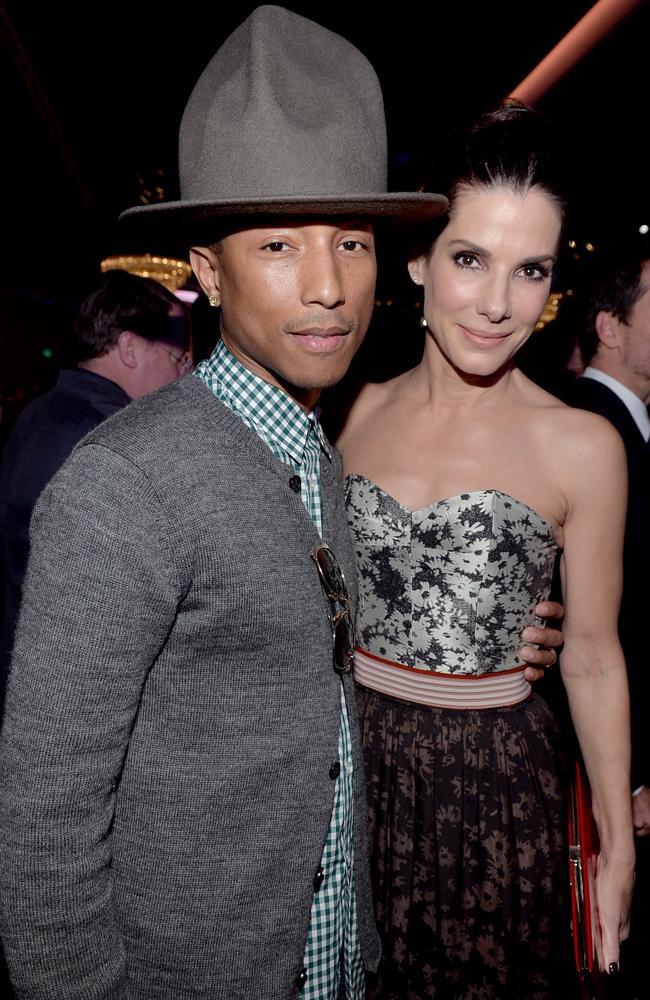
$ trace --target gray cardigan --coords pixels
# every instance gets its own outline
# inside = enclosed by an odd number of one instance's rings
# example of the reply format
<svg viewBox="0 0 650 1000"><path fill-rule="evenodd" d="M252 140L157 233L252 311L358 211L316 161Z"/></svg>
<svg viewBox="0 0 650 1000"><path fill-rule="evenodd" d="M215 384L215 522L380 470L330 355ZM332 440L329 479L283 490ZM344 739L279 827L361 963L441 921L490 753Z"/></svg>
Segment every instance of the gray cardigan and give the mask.
<svg viewBox="0 0 650 1000"><path fill-rule="evenodd" d="M32 525L32 550L11 675L2 744L0 803L1 930L18 998L46 1000L184 1000L188 998L279 1000L295 996L307 932L313 888L332 808L340 708L339 681L332 668L332 643L326 602L309 552L320 540L299 496L288 485L293 473L197 379L189 376L119 413L84 439L41 497ZM345 682L356 764L355 843L358 914L365 964L374 969L379 953L368 878L364 788L352 682ZM337 458L322 463L323 535L338 555L354 596L356 589Z"/></svg>

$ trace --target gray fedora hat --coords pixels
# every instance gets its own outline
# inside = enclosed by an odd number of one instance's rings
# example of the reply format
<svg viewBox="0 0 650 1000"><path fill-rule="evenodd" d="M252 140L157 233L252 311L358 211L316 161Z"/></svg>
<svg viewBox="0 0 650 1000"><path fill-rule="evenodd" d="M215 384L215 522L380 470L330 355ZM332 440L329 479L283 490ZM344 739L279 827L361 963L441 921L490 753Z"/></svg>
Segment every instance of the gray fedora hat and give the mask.
<svg viewBox="0 0 650 1000"><path fill-rule="evenodd" d="M121 214L124 221L186 228L218 218L253 214L316 215L351 214L417 223L439 216L448 206L443 195L423 193L388 193L386 132L382 94L375 71L359 50L342 37L301 16L275 5L257 8L223 43L198 81L186 107L180 128L179 157L181 200L134 207Z"/></svg>

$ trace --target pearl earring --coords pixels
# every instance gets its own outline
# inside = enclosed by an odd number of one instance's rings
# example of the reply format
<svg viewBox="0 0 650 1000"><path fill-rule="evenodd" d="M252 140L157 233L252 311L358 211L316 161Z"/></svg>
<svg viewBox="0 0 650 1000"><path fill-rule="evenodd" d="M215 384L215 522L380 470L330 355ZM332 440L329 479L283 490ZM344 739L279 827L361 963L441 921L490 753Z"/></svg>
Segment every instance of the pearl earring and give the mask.
<svg viewBox="0 0 650 1000"><path fill-rule="evenodd" d="M211 307L218 307L218 301L216 296L210 294L209 299L209 303Z"/></svg>
<svg viewBox="0 0 650 1000"><path fill-rule="evenodd" d="M427 328L428 326L425 316L420 317L420 326L423 328Z"/></svg>

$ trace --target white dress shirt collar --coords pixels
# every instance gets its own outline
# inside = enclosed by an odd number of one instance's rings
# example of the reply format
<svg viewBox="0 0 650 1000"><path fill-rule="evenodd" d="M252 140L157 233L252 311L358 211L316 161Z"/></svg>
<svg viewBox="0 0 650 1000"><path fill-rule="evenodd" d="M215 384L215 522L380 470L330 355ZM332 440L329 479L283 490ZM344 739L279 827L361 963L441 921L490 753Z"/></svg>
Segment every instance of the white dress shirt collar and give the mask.
<svg viewBox="0 0 650 1000"><path fill-rule="evenodd" d="M636 424L643 438L647 442L650 437L650 418L645 403L633 392L619 381L601 370L588 366L583 373L583 377L587 377L599 382L609 388L621 401L626 407Z"/></svg>

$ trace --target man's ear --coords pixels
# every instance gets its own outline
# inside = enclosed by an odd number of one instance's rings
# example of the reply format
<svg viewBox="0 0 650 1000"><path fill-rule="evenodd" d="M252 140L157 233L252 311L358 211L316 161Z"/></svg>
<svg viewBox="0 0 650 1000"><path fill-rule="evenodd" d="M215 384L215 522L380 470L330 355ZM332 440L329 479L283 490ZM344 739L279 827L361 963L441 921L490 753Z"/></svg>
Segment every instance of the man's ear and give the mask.
<svg viewBox="0 0 650 1000"><path fill-rule="evenodd" d="M211 249L204 247L192 247L190 251L190 259L194 273L201 287L212 305L220 306L220 281L218 255Z"/></svg>
<svg viewBox="0 0 650 1000"><path fill-rule="evenodd" d="M134 369L138 367L138 351L140 338L131 331L122 331L117 338L116 347L117 353L120 360L127 368Z"/></svg>
<svg viewBox="0 0 650 1000"><path fill-rule="evenodd" d="M624 333L621 329L625 324L611 313L602 310L597 313L595 321L595 327L598 338L601 344L607 349L614 349L622 347Z"/></svg>

